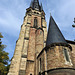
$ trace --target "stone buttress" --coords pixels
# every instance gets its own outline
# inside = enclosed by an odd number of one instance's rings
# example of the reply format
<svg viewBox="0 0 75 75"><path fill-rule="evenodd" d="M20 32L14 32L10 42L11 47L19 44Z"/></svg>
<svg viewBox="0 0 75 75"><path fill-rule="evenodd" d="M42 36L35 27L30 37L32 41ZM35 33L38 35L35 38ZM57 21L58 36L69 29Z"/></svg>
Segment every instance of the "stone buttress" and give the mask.
<svg viewBox="0 0 75 75"><path fill-rule="evenodd" d="M43 47L45 47L46 43L47 32L47 28L45 18L45 14L43 10L42 4L40 5L39 6L39 1L37 0L33 0L31 3L29 8L27 8L25 18L24 16L24 21L21 27L21 29L19 37L17 41L16 40L16 45L14 55L12 59L8 75L37 75L37 69L36 71L37 67L37 59L36 59L38 54L40 53Z"/></svg>

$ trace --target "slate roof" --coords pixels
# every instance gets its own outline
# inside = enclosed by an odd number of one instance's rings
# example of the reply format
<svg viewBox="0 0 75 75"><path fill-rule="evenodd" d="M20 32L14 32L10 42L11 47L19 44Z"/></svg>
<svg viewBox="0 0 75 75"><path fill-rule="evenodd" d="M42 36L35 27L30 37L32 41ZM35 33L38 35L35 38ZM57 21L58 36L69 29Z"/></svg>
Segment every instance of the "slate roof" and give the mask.
<svg viewBox="0 0 75 75"><path fill-rule="evenodd" d="M48 46L54 43L62 43L63 45L63 43L67 44L66 40L65 39L57 25L52 16L50 16L50 20L49 25L47 38L46 46Z"/></svg>

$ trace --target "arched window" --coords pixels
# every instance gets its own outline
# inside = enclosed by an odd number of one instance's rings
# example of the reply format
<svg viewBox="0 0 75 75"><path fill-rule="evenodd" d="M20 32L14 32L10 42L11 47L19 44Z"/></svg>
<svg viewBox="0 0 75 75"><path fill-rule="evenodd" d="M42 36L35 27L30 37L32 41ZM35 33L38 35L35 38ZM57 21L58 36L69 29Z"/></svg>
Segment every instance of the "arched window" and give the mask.
<svg viewBox="0 0 75 75"><path fill-rule="evenodd" d="M64 49L64 55L67 62L71 62L70 61L68 50Z"/></svg>
<svg viewBox="0 0 75 75"><path fill-rule="evenodd" d="M37 27L37 18L34 18L34 27Z"/></svg>

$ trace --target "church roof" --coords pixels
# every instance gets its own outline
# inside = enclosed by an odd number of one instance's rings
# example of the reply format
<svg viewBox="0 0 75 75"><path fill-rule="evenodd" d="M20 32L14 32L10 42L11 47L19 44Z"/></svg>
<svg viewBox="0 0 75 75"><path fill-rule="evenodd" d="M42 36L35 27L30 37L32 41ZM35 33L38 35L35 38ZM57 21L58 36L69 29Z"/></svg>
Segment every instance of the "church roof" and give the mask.
<svg viewBox="0 0 75 75"><path fill-rule="evenodd" d="M66 40L65 39L57 25L52 16L50 16L50 20L49 25L47 38L46 46L48 46L55 43L62 43L63 45L63 43L67 44Z"/></svg>
<svg viewBox="0 0 75 75"><path fill-rule="evenodd" d="M32 0L30 6L32 8L35 10L42 11L43 9L42 5L39 4L39 0Z"/></svg>

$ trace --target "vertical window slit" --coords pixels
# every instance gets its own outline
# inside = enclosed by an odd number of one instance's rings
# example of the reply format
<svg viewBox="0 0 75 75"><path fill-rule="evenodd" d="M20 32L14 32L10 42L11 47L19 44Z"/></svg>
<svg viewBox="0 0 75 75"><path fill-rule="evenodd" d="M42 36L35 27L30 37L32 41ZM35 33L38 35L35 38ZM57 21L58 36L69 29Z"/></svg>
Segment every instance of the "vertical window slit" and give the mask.
<svg viewBox="0 0 75 75"><path fill-rule="evenodd" d="M37 18L34 18L34 27L37 27Z"/></svg>
<svg viewBox="0 0 75 75"><path fill-rule="evenodd" d="M64 53L66 61L69 62L70 62L68 51L65 49L64 48Z"/></svg>

